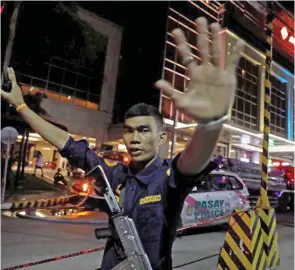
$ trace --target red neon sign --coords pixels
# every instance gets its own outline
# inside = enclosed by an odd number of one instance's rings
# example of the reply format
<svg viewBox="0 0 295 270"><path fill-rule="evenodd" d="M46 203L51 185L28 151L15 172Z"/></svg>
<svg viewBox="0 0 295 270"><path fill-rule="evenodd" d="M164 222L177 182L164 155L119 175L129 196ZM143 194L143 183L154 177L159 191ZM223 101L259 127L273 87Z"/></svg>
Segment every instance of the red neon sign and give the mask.
<svg viewBox="0 0 295 270"><path fill-rule="evenodd" d="M294 58L294 22L293 20L288 14L284 12L280 12L278 15L279 19L275 17L273 24L273 38L274 46L280 49L286 53L293 58Z"/></svg>
<svg viewBox="0 0 295 270"><path fill-rule="evenodd" d="M281 32L281 38L284 40L288 41L294 45L294 36L290 35L288 31L287 27L284 26L284 28L283 26L280 32Z"/></svg>

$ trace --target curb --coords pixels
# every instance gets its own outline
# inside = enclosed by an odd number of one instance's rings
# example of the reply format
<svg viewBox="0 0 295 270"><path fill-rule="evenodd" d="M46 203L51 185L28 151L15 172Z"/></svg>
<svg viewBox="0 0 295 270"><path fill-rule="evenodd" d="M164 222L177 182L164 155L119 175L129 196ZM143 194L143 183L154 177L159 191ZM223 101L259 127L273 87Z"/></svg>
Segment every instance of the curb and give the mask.
<svg viewBox="0 0 295 270"><path fill-rule="evenodd" d="M81 221L77 221L65 219L60 219L44 218L32 216L27 215L23 215L19 213L17 213L16 216L20 218L26 219L30 219L34 220L50 222L61 223L65 223L83 225L87 225L91 224L98 225L108 225L108 221L106 219L105 221L99 220Z"/></svg>
<svg viewBox="0 0 295 270"><path fill-rule="evenodd" d="M39 208L51 206L54 206L68 203L70 200L78 196L76 195L70 195L72 196L54 198L52 199L46 199L27 201L22 201L9 203L5 203L1 204L1 210L17 210L29 208Z"/></svg>

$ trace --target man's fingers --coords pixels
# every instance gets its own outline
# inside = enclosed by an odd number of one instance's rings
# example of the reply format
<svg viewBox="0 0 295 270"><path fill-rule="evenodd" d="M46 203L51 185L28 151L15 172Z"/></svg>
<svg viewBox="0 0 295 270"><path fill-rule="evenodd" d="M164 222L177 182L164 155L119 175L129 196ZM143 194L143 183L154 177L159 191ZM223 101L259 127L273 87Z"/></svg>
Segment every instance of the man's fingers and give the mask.
<svg viewBox="0 0 295 270"><path fill-rule="evenodd" d="M200 52L201 57L202 61L202 64L207 64L209 60L209 50L208 31L208 25L207 20L205 17L201 17L196 20L198 36L197 39L197 46Z"/></svg>
<svg viewBox="0 0 295 270"><path fill-rule="evenodd" d="M220 24L216 23L212 23L210 26L212 35L211 56L212 54L212 64L216 66L216 67L220 67L221 51L221 40L220 31L221 29Z"/></svg>
<svg viewBox="0 0 295 270"><path fill-rule="evenodd" d="M171 84L168 82L164 80L160 80L156 82L155 86L163 91L163 95L164 94L175 101L179 100L182 94L179 92L174 90Z"/></svg>
<svg viewBox="0 0 295 270"><path fill-rule="evenodd" d="M231 72L235 72L237 65L238 65L241 54L243 52L244 48L244 42L242 40L238 40L236 44L233 49L232 53L230 57L227 69Z"/></svg>
<svg viewBox="0 0 295 270"><path fill-rule="evenodd" d="M182 30L177 28L178 29L176 29L172 31L172 35L174 36L177 47L177 49L179 53L182 58L183 63L188 61L191 56L191 51L186 39L186 38ZM195 68L195 61L189 61L188 65L186 66L190 73L190 71L194 66Z"/></svg>
<svg viewBox="0 0 295 270"><path fill-rule="evenodd" d="M7 68L7 70L8 76L12 84L12 88L13 87L17 84L16 82L16 78L15 73L13 69L14 68Z"/></svg>

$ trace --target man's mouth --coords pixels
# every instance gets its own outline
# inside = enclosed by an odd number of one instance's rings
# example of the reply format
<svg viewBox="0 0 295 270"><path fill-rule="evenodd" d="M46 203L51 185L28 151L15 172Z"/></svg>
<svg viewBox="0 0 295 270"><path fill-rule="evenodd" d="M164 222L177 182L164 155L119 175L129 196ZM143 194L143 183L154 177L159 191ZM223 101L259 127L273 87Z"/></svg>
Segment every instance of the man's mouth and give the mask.
<svg viewBox="0 0 295 270"><path fill-rule="evenodd" d="M132 156L137 156L141 154L142 152L143 151L139 148L130 148L129 151Z"/></svg>

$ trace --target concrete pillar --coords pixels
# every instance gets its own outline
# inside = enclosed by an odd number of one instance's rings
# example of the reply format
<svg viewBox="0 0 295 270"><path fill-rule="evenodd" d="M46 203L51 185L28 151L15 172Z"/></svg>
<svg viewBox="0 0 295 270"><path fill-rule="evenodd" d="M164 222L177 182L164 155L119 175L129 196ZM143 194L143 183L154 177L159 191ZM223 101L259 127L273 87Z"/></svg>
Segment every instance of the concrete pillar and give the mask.
<svg viewBox="0 0 295 270"><path fill-rule="evenodd" d="M79 7L78 10L78 16L83 20L88 23L98 32L105 36L108 40L104 70L104 81L101 90L99 110L107 113L112 115L115 94L118 68L120 53L122 34L122 28L107 20L100 17L89 11Z"/></svg>
<svg viewBox="0 0 295 270"><path fill-rule="evenodd" d="M113 109L115 97L118 69L120 57L121 41L121 33L118 33L118 35L114 37L109 37L108 42L106 54L106 58L104 70L104 82L102 86L100 101L99 110L111 114L113 113Z"/></svg>
<svg viewBox="0 0 295 270"><path fill-rule="evenodd" d="M174 122L173 126L172 141L171 148L170 157L173 158L175 154L175 147L177 139L177 131L176 129L178 121L179 111L180 110L175 109L174 112Z"/></svg>
<svg viewBox="0 0 295 270"><path fill-rule="evenodd" d="M230 158L230 156L232 148L232 144L230 142L228 145L227 158Z"/></svg>
<svg viewBox="0 0 295 270"><path fill-rule="evenodd" d="M252 161L251 162L253 163L260 164L261 161L260 158L261 155L260 152L253 152L252 155Z"/></svg>

